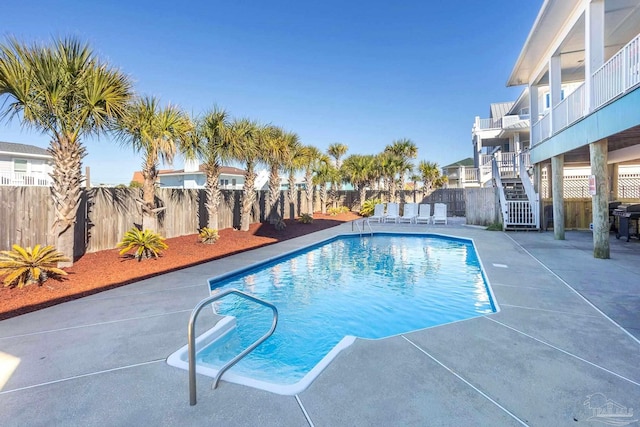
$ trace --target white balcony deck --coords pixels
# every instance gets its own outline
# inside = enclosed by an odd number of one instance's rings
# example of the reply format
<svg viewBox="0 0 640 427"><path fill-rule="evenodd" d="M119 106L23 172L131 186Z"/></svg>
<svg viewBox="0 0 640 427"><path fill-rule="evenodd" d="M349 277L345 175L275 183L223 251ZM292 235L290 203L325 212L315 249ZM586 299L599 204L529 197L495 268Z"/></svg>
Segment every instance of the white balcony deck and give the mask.
<svg viewBox="0 0 640 427"><path fill-rule="evenodd" d="M44 173L31 173L7 171L0 171L0 186L52 186L52 180L50 176Z"/></svg>
<svg viewBox="0 0 640 427"><path fill-rule="evenodd" d="M584 84L579 87L572 93L554 107L551 112L546 114L538 121L532 125L531 138L532 147L556 134L620 96L636 88L640 81L640 33L596 71L591 75L592 89L591 103L585 96Z"/></svg>

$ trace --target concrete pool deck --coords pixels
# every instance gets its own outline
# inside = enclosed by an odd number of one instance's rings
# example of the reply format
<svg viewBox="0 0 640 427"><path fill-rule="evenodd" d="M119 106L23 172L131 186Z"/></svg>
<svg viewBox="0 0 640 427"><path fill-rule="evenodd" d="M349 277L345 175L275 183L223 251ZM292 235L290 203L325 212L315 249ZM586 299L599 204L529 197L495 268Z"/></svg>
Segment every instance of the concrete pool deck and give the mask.
<svg viewBox="0 0 640 427"><path fill-rule="evenodd" d="M350 230L349 224L161 276L0 322L0 413L2 426L176 425L265 426L518 425L601 425L604 420L630 421L633 426L640 417L640 311L640 242L617 240L611 235L611 260L597 260L592 257L592 240L589 232L567 232L566 241L555 241L552 233L501 233L462 225L464 220L455 218L447 225L377 225L374 230L429 232L473 238L501 312L377 341L359 340L338 355L307 390L295 396L282 396L222 381L219 389L211 390L212 378L198 376L198 405L188 406L188 372L166 365L167 356L186 343L187 322L192 308L208 294L206 279ZM204 316L198 332L206 330L210 317Z"/></svg>

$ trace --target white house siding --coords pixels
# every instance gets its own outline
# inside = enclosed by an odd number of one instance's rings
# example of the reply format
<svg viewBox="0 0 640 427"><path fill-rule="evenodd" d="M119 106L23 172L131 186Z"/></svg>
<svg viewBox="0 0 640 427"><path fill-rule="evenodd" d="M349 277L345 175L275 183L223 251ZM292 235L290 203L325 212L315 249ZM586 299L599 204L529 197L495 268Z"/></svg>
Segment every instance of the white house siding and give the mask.
<svg viewBox="0 0 640 427"><path fill-rule="evenodd" d="M188 188L204 188L206 183L206 176L202 173L197 173L193 174L185 173L184 174L168 175L159 174L160 187ZM244 182L244 176L240 175L220 174L220 189L242 189Z"/></svg>

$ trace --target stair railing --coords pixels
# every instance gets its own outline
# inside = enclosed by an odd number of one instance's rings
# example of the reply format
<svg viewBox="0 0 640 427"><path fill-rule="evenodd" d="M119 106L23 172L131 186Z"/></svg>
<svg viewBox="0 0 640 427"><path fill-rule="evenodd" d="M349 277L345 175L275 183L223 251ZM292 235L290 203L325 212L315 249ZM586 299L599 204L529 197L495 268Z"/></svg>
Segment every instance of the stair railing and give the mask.
<svg viewBox="0 0 640 427"><path fill-rule="evenodd" d="M539 194L535 192L532 180L529 174L528 161L528 150L523 150L518 154L519 158L519 172L520 180L522 181L524 189L530 204L531 209L535 222L535 227L540 229L539 200Z"/></svg>
<svg viewBox="0 0 640 427"><path fill-rule="evenodd" d="M500 174L500 170L498 164L497 158L496 158L495 153L492 160L492 172L498 192L499 196L501 211L502 213L503 231L506 230L508 217L508 209L507 202Z"/></svg>

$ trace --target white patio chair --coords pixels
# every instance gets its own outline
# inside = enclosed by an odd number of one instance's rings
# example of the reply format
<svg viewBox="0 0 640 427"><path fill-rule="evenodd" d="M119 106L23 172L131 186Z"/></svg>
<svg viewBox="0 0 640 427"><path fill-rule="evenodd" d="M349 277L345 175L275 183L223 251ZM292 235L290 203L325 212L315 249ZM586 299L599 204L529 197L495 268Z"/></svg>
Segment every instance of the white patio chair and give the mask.
<svg viewBox="0 0 640 427"><path fill-rule="evenodd" d="M387 212L385 216L384 217L384 222L392 222L397 223L399 218L400 218L399 211L399 207L398 203L388 203L387 206Z"/></svg>
<svg viewBox="0 0 640 427"><path fill-rule="evenodd" d="M434 206L434 214L432 218L432 220L433 224L440 223L448 224L447 223L447 205L443 203L435 203Z"/></svg>
<svg viewBox="0 0 640 427"><path fill-rule="evenodd" d="M397 222L401 223L406 222L410 223L414 223L417 216L418 203L404 203L404 210L403 215L399 217Z"/></svg>
<svg viewBox="0 0 640 427"><path fill-rule="evenodd" d="M418 214L415 220L416 224L421 223L425 223L427 224L431 222L431 205L429 204L419 204Z"/></svg>
<svg viewBox="0 0 640 427"><path fill-rule="evenodd" d="M384 221L384 204L380 203L381 204L376 204L374 207L374 214L366 219L370 222L376 222L380 223Z"/></svg>

